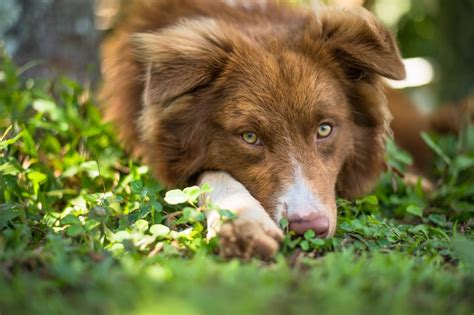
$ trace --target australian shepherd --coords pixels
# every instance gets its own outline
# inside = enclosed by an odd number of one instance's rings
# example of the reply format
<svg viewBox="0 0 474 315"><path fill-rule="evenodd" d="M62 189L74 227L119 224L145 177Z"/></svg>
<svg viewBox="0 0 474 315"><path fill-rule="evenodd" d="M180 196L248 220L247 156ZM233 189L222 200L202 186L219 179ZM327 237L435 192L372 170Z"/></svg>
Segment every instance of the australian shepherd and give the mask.
<svg viewBox="0 0 474 315"><path fill-rule="evenodd" d="M144 159L160 182L170 187L208 183L215 189L208 195L219 207L232 210L239 216L236 220L222 224L216 211L211 209L207 214L209 234L219 233L222 253L226 256L269 258L277 251L283 233L277 224L282 217L288 220L290 229L299 234L312 229L320 238L334 235L337 220L336 197L353 198L369 191L384 168L385 140L389 134L391 117L384 89L383 78L404 79L405 71L394 37L374 16L364 9L320 8L303 8L277 1L163 0L139 0L127 5L112 34L105 40L102 49L102 65L104 82L102 97L107 119L114 121L125 146Z"/></svg>

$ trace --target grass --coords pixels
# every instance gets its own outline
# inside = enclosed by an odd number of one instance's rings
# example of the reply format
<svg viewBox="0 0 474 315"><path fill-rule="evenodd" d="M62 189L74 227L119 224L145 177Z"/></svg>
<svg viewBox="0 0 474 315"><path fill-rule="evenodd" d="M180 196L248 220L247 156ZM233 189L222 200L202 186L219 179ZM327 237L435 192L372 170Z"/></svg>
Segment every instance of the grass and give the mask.
<svg viewBox="0 0 474 315"><path fill-rule="evenodd" d="M194 201L207 187L195 187L166 193L162 186L151 178L147 168L126 155L116 140L113 129L104 123L89 90L66 78L51 82L36 81L21 76L22 69L15 66L6 56L0 61L0 314L317 314L474 314L474 127L466 127L460 137L423 136L438 157L432 168L439 179L436 192L426 196L419 186L406 188L398 175L410 161L410 156L389 142L387 160L392 169L383 175L373 194L355 201L338 200L340 214L337 236L326 240L318 239L309 231L302 238L287 233L281 250L273 262L225 260L216 255L216 240L206 242L204 216ZM287 229L287 222L281 221L282 228Z"/></svg>

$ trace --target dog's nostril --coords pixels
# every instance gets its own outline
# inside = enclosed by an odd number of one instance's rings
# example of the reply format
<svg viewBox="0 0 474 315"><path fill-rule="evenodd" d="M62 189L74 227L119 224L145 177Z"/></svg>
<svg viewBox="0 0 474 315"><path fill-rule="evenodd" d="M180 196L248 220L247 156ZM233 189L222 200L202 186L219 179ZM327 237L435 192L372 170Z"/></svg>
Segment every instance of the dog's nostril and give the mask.
<svg viewBox="0 0 474 315"><path fill-rule="evenodd" d="M297 234L302 235L308 230L313 230L318 237L327 237L329 230L329 219L324 216L317 216L310 218L300 218L293 220L290 219L290 226L289 224L290 229L297 233Z"/></svg>

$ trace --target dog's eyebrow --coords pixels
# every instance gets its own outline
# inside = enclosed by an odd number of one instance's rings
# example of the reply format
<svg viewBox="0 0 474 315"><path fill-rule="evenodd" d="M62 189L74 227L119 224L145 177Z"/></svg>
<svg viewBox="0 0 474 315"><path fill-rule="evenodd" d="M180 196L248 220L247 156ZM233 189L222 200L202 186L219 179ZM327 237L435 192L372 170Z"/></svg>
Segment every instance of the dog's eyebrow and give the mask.
<svg viewBox="0 0 474 315"><path fill-rule="evenodd" d="M226 127L237 128L247 128L245 127L261 130L269 127L270 121L266 119L264 115L255 115L255 113L247 112L242 112L240 113L235 113L229 121Z"/></svg>
<svg viewBox="0 0 474 315"><path fill-rule="evenodd" d="M262 131L269 128L271 125L270 121L267 117L266 111L250 106L246 109L236 105L235 107L225 113L225 117L220 117L226 119L218 119L217 123L221 128L229 130L239 131L243 128L251 128L255 131Z"/></svg>
<svg viewBox="0 0 474 315"><path fill-rule="evenodd" d="M264 117L268 114L268 111L265 109L255 105L255 103L249 102L239 102L228 112L229 118L239 119L237 118L250 118L259 117L265 119Z"/></svg>

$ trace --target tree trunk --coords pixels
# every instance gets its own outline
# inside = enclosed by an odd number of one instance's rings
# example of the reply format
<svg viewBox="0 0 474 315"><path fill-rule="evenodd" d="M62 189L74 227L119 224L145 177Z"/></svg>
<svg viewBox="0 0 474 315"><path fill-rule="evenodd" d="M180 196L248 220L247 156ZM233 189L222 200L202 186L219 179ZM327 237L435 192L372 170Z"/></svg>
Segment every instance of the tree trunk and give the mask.
<svg viewBox="0 0 474 315"><path fill-rule="evenodd" d="M99 35L94 26L94 0L1 0L5 3L0 6L0 16L10 16L12 12L18 12L16 21L5 23L4 29L8 27L8 31L3 30L7 50L14 58L17 63L21 65L34 60L41 63L29 71L28 75L38 76L50 78L62 73L83 81L88 81L92 78L97 78L99 73L97 53L98 49ZM2 24L0 24L0 32L2 32Z"/></svg>

